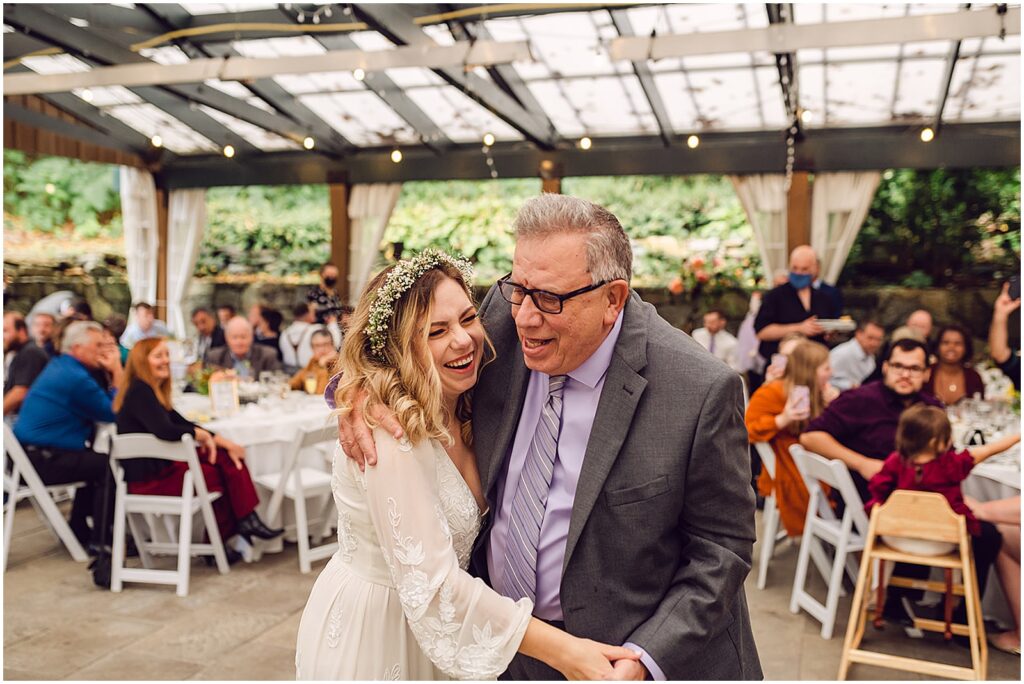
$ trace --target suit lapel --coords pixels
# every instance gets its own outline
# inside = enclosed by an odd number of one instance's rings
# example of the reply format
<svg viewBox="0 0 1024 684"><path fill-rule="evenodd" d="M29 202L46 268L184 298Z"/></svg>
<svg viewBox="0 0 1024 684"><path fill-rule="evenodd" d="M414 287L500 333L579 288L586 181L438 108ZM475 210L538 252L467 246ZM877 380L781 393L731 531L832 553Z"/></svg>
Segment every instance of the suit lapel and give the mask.
<svg viewBox="0 0 1024 684"><path fill-rule="evenodd" d="M583 529L632 425L633 417L647 382L639 373L646 364L646 327L644 323L645 312L638 296L634 293L627 304L624 315L623 324L605 380L583 462L572 509L563 565L563 576Z"/></svg>
<svg viewBox="0 0 1024 684"><path fill-rule="evenodd" d="M508 354L511 360L511 365L506 396L502 411L502 417L488 461L483 485L485 494L489 499L517 429L522 410L529 374L520 349L514 349ZM490 501L492 506L496 502Z"/></svg>

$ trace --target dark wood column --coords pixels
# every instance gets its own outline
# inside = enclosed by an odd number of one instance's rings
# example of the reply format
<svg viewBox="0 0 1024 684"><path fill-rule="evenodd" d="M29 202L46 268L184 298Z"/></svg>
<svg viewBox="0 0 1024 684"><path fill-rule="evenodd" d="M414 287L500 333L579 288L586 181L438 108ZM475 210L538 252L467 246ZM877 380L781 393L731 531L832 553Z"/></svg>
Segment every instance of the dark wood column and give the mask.
<svg viewBox="0 0 1024 684"><path fill-rule="evenodd" d="M542 193L552 193L561 194L561 184L563 173L562 165L547 159L541 161L539 168L539 174L542 180L541 189Z"/></svg>
<svg viewBox="0 0 1024 684"><path fill-rule="evenodd" d="M157 301L153 303L156 309L156 317L160 320L167 321L168 267L168 221L169 193L166 189L156 188L156 195L158 251L157 256L157 284L156 295Z"/></svg>
<svg viewBox="0 0 1024 684"><path fill-rule="evenodd" d="M335 264L339 271L339 281L337 287L342 302L349 303L349 277L351 268L350 257L351 233L351 224L348 213L348 207L350 187L346 178L340 177L331 180L328 185L329 193L331 224L331 262Z"/></svg>
<svg viewBox="0 0 1024 684"><path fill-rule="evenodd" d="M811 194L809 173L805 171L794 171L787 199L787 255L797 246L810 244L811 202Z"/></svg>

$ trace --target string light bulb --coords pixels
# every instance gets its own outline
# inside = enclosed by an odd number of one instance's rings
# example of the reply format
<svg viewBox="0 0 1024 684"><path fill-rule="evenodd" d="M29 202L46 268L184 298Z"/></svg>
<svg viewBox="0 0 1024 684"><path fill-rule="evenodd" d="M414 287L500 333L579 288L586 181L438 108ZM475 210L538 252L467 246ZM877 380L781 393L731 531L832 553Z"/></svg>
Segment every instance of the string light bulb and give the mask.
<svg viewBox="0 0 1024 684"><path fill-rule="evenodd" d="M303 147L308 150L314 149L315 143L313 138L309 136L306 136L303 141Z"/></svg>
<svg viewBox="0 0 1024 684"><path fill-rule="evenodd" d="M687 139L686 144L691 149L695 149L699 146L700 142L700 138L696 135L690 135Z"/></svg>
<svg viewBox="0 0 1024 684"><path fill-rule="evenodd" d="M88 88L84 88L81 92L80 96L85 102L90 103L94 100L93 92Z"/></svg>
<svg viewBox="0 0 1024 684"><path fill-rule="evenodd" d="M935 131L930 127L926 127L921 130L920 134L920 138L922 142L928 143L932 141L935 137Z"/></svg>
<svg viewBox="0 0 1024 684"><path fill-rule="evenodd" d="M401 162L403 158L403 154L400 150L396 148L391 153L390 157L393 163L397 164Z"/></svg>
<svg viewBox="0 0 1024 684"><path fill-rule="evenodd" d="M584 136L579 141L579 147L583 150L587 150L591 149L592 145L592 141L590 137Z"/></svg>
<svg viewBox="0 0 1024 684"><path fill-rule="evenodd" d="M486 133L483 137L483 142L485 146L489 147L494 145L495 139L494 135L490 133Z"/></svg>
<svg viewBox="0 0 1024 684"><path fill-rule="evenodd" d="M150 141L153 147L157 148L161 148L163 145L163 141L161 136L157 134L152 136Z"/></svg>
<svg viewBox="0 0 1024 684"><path fill-rule="evenodd" d="M357 68L353 70L353 77L358 81L362 82L365 78L365 70L361 68Z"/></svg>
<svg viewBox="0 0 1024 684"><path fill-rule="evenodd" d="M800 116L802 123L807 124L811 123L813 119L813 113L809 110L805 109L801 112L801 116Z"/></svg>
<svg viewBox="0 0 1024 684"><path fill-rule="evenodd" d="M232 145L228 144L223 147L223 155L227 158L231 158L235 155L235 150Z"/></svg>

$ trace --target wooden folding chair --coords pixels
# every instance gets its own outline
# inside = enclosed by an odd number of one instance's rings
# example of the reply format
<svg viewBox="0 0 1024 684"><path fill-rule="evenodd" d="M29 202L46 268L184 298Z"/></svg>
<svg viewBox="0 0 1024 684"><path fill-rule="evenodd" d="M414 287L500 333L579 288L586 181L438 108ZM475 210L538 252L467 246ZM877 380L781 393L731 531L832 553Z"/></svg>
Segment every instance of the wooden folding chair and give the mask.
<svg viewBox="0 0 1024 684"><path fill-rule="evenodd" d="M323 468L303 467L299 462L299 456L305 450L324 443L334 443L337 439L337 425L302 430L286 457L281 471L256 476L253 481L263 489L272 492L266 520L275 525L285 497L293 501L300 571L305 574L311 572L311 562L331 557L339 547L336 539L321 545L310 547L309 518L307 512L307 497L315 497L321 509L316 517L322 520L322 527L314 540L315 545L329 533L334 503L331 491L331 474Z"/></svg>
<svg viewBox="0 0 1024 684"><path fill-rule="evenodd" d="M12 468L4 473L4 490L8 496L4 511L3 568L6 572L11 542L16 506L19 501L29 499L39 516L58 540L65 546L75 561L83 562L90 559L56 504L55 498L71 490L85 486L85 482L64 483L50 486L44 484L13 432L11 426L4 422L3 429L4 452L11 458Z"/></svg>
<svg viewBox="0 0 1024 684"><path fill-rule="evenodd" d="M179 442L162 441L149 434L127 434L113 437L110 460L116 484L111 582L111 591L120 592L124 582L175 584L177 596L188 596L192 555L213 556L221 575L230 571L212 505L221 492L208 492L192 436L185 434ZM144 457L186 462L189 468L184 477L180 496L147 495L129 495L120 461ZM124 568L126 523L130 526L144 568ZM152 555L177 555L177 570L152 569ZM210 543L193 542L193 517L201 512L201 523L196 532L200 532L204 523ZM164 530L160 529L157 517L162 519ZM176 531L171 518L178 518Z"/></svg>
<svg viewBox="0 0 1024 684"><path fill-rule="evenodd" d="M837 679L845 680L851 663L861 663L918 673L947 679L982 680L986 678L988 655L975 567L965 517L954 513L944 496L936 493L896 490L886 502L872 510ZM884 564L889 561L943 568L947 582L902 581L894 577L890 583L897 586L913 586L947 593L946 621L914 618L914 626L918 629L945 633L948 639L954 634L968 637L972 664L969 668L871 651L861 648L869 607L871 593L868 588L872 573L879 577L878 603L873 611L876 617L881 613L885 587ZM919 555L897 550L883 541L883 536L953 543L958 546L955 552L935 556ZM966 603L967 624L951 624L950 594L963 594ZM952 570L961 571L963 584L952 584ZM877 559L879 568L872 572Z"/></svg>

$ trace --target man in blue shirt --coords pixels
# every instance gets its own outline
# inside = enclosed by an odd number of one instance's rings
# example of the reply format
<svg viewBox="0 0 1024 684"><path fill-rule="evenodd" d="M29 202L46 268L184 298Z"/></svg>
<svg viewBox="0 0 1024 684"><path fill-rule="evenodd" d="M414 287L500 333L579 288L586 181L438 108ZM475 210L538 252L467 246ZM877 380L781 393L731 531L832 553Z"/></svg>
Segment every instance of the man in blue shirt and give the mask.
<svg viewBox="0 0 1024 684"><path fill-rule="evenodd" d="M48 485L85 481L88 485L76 493L69 524L83 545L91 544L93 549L109 540L109 531L90 530L86 518L91 513L94 522L102 520L103 505L112 494L108 456L92 451L91 445L97 422L115 422L111 404L115 391L102 388L90 374L90 370L103 369L113 375L112 387L120 386L122 371L118 350L104 347L102 326L92 321L78 321L66 327L62 339L62 354L52 360L38 377L26 396L14 428L15 434L43 482Z"/></svg>

